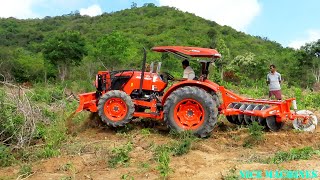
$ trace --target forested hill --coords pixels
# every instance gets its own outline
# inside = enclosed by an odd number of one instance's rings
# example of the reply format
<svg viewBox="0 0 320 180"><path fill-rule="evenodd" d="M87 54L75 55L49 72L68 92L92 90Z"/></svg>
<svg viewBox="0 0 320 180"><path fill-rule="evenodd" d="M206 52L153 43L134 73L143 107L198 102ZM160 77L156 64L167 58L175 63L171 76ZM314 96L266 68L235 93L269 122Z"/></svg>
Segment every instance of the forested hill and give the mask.
<svg viewBox="0 0 320 180"><path fill-rule="evenodd" d="M9 46L16 46L23 47L32 50L32 43L42 43L45 38L51 34L59 33L68 30L80 31L83 36L89 41L93 43L101 37L114 31L124 32L131 40L144 45L150 48L156 45L178 45L201 46L209 47L213 45L212 42L219 32L233 56L239 55L244 52L252 52L256 54L276 52L280 52L283 50L280 44L270 41L265 38L255 37L237 31L227 26L221 26L214 22L201 18L189 13L185 13L176 9L167 7L143 7L139 8L128 9L112 13L105 13L101 16L93 17L82 16L76 13L54 17L45 17L44 19L18 20L13 18L5 19L1 19L0 45Z"/></svg>
<svg viewBox="0 0 320 180"><path fill-rule="evenodd" d="M20 66L20 70L16 68L7 68L10 64L4 69L4 65L0 66L0 73L12 76L21 81L31 81L35 79L41 81L32 69L25 62L35 62L46 64L44 60L49 58L44 53L44 47L50 38L58 37L66 32L78 32L83 40L86 48L86 53L83 53L84 61L74 64L82 66L90 60L93 62L98 59L103 61L108 68L112 68L125 67L129 62L130 66L138 66L142 56L140 50L143 46L149 49L154 46L165 45L175 45L209 47L218 49L222 54L224 58L216 63L215 77L220 81L221 77L232 82L241 83L242 80L253 82L264 78L268 70L268 65L272 63L277 65L278 69L289 83L299 85L307 85L305 80L312 81L312 74L304 73L306 77L300 77L296 78L295 73L299 71L303 71L297 52L289 48L283 48L279 43L260 37L252 36L235 30L227 26L222 26L212 21L206 20L193 14L180 11L174 8L164 7L157 7L152 4L146 4L142 7L138 8L133 8L111 13L105 13L100 16L92 17L82 16L77 12L55 17L47 17L40 19L19 20L14 18L0 19L0 57L3 62L9 59L15 59ZM51 63L53 66L38 66L37 73L47 71L52 78L56 78L54 67L55 63ZM180 72L180 66L178 61L170 62L175 65L169 66L164 66L175 72ZM14 73L19 76L19 72L15 71L20 71L31 74L25 77L15 77ZM156 55L150 55L151 59L161 57ZM125 42L125 47L118 45ZM105 53L101 52L103 50L107 51ZM115 59L110 60L111 56ZM51 72L48 68L52 68ZM33 72L25 72L29 70Z"/></svg>

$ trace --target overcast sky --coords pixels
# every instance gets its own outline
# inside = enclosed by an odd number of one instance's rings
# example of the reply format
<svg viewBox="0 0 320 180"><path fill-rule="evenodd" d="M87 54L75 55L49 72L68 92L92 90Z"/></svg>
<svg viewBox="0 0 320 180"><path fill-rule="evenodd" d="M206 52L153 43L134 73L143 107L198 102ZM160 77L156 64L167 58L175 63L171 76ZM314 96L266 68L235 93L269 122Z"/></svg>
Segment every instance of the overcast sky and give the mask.
<svg viewBox="0 0 320 180"><path fill-rule="evenodd" d="M117 11L123 9L130 8L132 2L136 2L139 7L146 3L153 3L159 6L170 6L175 7L181 10L190 12L207 19L215 21L221 25L228 25L238 30L249 34L261 36L280 43L284 46L288 46L297 48L305 43L320 39L320 13L319 9L320 5L320 0L308 0L304 1L292 0L0 0L0 17L14 17L23 19L28 18L42 18L46 16L56 16L70 13L72 11L79 10L82 15L96 16L106 12Z"/></svg>

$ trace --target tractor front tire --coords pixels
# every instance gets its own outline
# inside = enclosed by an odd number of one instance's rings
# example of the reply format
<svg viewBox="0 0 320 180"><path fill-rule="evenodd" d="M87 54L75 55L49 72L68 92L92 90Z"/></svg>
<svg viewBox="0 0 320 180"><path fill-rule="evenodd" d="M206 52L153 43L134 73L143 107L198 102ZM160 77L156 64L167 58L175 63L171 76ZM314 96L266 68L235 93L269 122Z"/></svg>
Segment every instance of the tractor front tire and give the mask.
<svg viewBox="0 0 320 180"><path fill-rule="evenodd" d="M179 132L186 130L190 130L196 135L200 137L205 137L209 136L213 129L217 121L218 112L216 99L204 90L200 88L191 86L187 86L178 89L172 92L166 100L164 107L164 120L168 127L173 130Z"/></svg>
<svg viewBox="0 0 320 180"><path fill-rule="evenodd" d="M126 94L125 92L117 90L113 90L106 93L99 99L98 108L98 113L102 121L108 125L109 126L116 127L120 127L130 122L135 109L131 97Z"/></svg>

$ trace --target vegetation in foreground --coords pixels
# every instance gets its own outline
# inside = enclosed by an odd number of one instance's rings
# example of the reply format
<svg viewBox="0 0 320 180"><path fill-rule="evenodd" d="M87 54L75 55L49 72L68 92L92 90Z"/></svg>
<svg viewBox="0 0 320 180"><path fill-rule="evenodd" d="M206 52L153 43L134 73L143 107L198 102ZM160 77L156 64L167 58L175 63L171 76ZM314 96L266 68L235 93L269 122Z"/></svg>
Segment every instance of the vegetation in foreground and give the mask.
<svg viewBox="0 0 320 180"><path fill-rule="evenodd" d="M277 164L288 161L299 160L306 160L310 159L313 155L317 155L320 156L320 149L318 150L308 146L307 147L299 148L294 148L289 151L280 151L276 153L273 157L271 157L266 160L266 163L270 163Z"/></svg>

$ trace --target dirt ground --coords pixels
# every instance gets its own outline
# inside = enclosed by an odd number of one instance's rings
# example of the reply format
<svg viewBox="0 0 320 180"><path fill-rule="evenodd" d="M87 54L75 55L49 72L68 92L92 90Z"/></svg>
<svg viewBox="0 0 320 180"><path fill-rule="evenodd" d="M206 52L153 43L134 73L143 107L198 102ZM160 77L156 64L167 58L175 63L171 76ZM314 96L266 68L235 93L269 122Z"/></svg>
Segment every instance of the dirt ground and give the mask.
<svg viewBox="0 0 320 180"><path fill-rule="evenodd" d="M46 179L92 179L96 180L103 179L145 179L162 179L157 169L157 164L153 157L152 146L162 144L174 141L173 137L160 127L155 127L156 131L146 134L142 133L143 123L135 123L133 129L125 133L116 133L115 130L102 126L90 126L90 122L73 134L71 140L64 145L61 151L62 155L58 157L42 160L31 163L33 172L27 179L41 180ZM243 146L244 141L248 134L246 127L240 128L223 120L223 123L216 127L210 138L198 140L192 144L192 150L187 154L180 156L171 156L170 162L171 172L168 179L221 179L229 175L232 170L236 170L234 174L240 176L239 170L256 170L260 171L271 170L316 170L320 177L320 156L314 156L309 160L304 160L284 162L279 164L267 164L263 163L258 159L265 159L273 155L278 151L283 151L307 146L320 147L320 132L319 127L315 133L302 133L294 131L289 121L281 132L266 132L264 141L259 144L249 148ZM133 149L130 153L130 164L126 167L109 168L107 161L111 149L118 146L126 143L129 141L133 141ZM0 169L0 179L17 179L20 167L14 166Z"/></svg>

